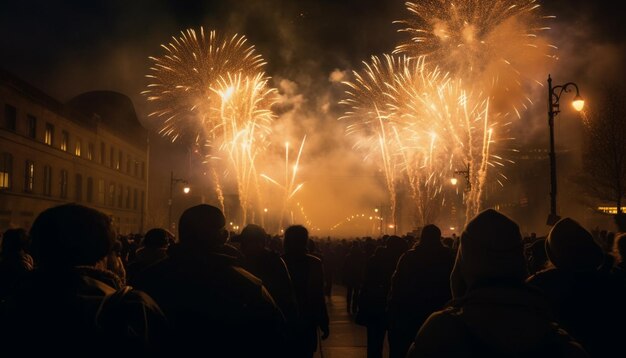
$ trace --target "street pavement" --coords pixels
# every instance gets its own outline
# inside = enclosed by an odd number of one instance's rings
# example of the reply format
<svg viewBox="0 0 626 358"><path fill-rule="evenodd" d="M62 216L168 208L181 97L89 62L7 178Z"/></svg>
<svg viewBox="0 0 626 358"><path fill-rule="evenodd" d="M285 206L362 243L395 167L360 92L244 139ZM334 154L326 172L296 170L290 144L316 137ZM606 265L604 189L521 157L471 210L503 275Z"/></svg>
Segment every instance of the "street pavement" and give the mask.
<svg viewBox="0 0 626 358"><path fill-rule="evenodd" d="M345 288L340 285L334 285L331 298L327 303L330 319L330 337L326 340L322 341L322 354L318 351L314 357L333 358L363 358L367 357L366 339L366 328L355 324L346 310L346 305ZM385 341L385 349L383 356L388 357L387 343Z"/></svg>

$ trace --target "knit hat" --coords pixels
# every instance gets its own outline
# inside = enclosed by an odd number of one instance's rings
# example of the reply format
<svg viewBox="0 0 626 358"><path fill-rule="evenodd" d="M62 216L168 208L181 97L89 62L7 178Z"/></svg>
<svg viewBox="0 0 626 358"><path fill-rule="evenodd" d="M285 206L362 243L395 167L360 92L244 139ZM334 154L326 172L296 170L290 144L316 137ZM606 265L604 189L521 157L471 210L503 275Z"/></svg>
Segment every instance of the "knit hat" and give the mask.
<svg viewBox="0 0 626 358"><path fill-rule="evenodd" d="M451 286L453 297L458 298L465 295L466 291L477 284L500 280L515 281L523 281L527 276L526 261L524 256L522 238L518 225L508 217L492 209L488 209L480 213L469 222L461 236L460 244L451 278Z"/></svg>
<svg viewBox="0 0 626 358"><path fill-rule="evenodd" d="M597 269L604 261L604 255L602 249L594 240L591 234L576 221L570 218L563 218L554 225L549 234L545 244L546 253L549 259L556 268L573 271L592 271Z"/></svg>

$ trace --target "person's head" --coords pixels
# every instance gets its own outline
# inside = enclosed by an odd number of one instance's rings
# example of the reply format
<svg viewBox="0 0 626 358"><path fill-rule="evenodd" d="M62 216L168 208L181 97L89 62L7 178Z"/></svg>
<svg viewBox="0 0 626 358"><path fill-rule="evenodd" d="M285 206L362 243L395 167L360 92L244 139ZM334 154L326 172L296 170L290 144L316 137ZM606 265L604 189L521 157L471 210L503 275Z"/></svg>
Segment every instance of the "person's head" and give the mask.
<svg viewBox="0 0 626 358"><path fill-rule="evenodd" d="M309 236L308 230L304 226L300 225L294 225L289 227L285 230L284 237L284 250L286 255L302 255L306 254L307 250L308 234Z"/></svg>
<svg viewBox="0 0 626 358"><path fill-rule="evenodd" d="M390 251L388 252L392 253L394 255L398 256L407 251L409 247L407 241L404 239L398 236L394 235L388 237L385 247Z"/></svg>
<svg viewBox="0 0 626 358"><path fill-rule="evenodd" d="M467 224L460 238L460 245L458 250L455 264L451 277L451 286L453 297L457 298L465 295L467 291L479 286L487 285L498 282L522 283L527 276L527 272L521 233L517 224L506 216L492 209L487 209L476 216Z"/></svg>
<svg viewBox="0 0 626 358"><path fill-rule="evenodd" d="M241 249L244 254L248 254L252 252L257 252L263 250L268 236L264 229L260 225L250 224L244 228L239 236L239 240L241 247Z"/></svg>
<svg viewBox="0 0 626 358"><path fill-rule="evenodd" d="M192 247L197 247L216 248L222 245L226 241L227 233L224 229L225 223L225 218L221 210L213 206L205 204L195 206L191 207L184 211L179 220L179 237L181 245Z"/></svg>
<svg viewBox="0 0 626 358"><path fill-rule="evenodd" d="M146 232L145 236L142 242L143 247L156 250L161 249L167 249L170 243L172 235L167 230L160 228L154 228Z"/></svg>
<svg viewBox="0 0 626 358"><path fill-rule="evenodd" d="M57 267L94 266L109 254L115 241L115 234L112 228L110 217L99 211L78 204L65 204L45 210L35 220L30 231L30 235L32 242L32 253L36 263L42 267Z"/></svg>
<svg viewBox="0 0 626 358"><path fill-rule="evenodd" d="M602 249L595 241L591 233L584 228L576 221L570 218L563 218L556 223L551 230L545 243L545 249L549 260L556 268L571 271L595 271L604 261L604 254Z"/></svg>
<svg viewBox="0 0 626 358"><path fill-rule="evenodd" d="M430 246L433 245L437 245L441 246L441 231L436 225L430 224L425 226L422 230L420 238L420 245Z"/></svg>
<svg viewBox="0 0 626 358"><path fill-rule="evenodd" d="M23 251L27 249L29 244L27 232L21 228L17 228L13 229L8 229L3 233L2 238L1 251L0 253L4 255L12 253L17 253Z"/></svg>

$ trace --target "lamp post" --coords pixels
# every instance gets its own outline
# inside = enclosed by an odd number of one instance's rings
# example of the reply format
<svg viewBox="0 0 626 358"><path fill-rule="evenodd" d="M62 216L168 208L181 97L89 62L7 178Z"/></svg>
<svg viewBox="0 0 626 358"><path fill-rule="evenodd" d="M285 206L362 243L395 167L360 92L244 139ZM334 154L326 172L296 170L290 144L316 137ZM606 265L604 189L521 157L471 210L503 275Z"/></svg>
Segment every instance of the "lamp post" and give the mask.
<svg viewBox="0 0 626 358"><path fill-rule="evenodd" d="M174 178L173 171L171 171L170 182L170 188L168 205L169 209L168 220L169 229L173 231L174 230L174 226L172 220L172 211L173 193L173 189L175 184L178 183L182 183L186 185L183 188L183 192L184 194L188 194L190 192L190 188L187 181L183 179L179 178Z"/></svg>
<svg viewBox="0 0 626 358"><path fill-rule="evenodd" d="M563 85L552 86L552 80L550 74L547 79L548 85L548 119L550 139L550 151L549 155L550 163L550 178L551 182L550 197L550 213L547 219L547 225L553 226L561 217L557 214L557 189L556 166L556 160L554 138L554 117L560 113L560 98L563 92L569 93L573 87L576 92L572 105L576 111L581 111L584 106L584 101L580 95L578 87L575 83L569 82Z"/></svg>

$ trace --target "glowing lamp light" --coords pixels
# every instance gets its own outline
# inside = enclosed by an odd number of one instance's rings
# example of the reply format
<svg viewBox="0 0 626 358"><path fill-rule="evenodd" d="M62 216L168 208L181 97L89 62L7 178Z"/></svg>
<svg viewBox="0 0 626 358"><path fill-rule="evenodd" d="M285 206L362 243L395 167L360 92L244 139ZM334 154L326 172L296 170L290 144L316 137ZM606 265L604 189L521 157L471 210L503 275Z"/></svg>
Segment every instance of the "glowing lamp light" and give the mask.
<svg viewBox="0 0 626 358"><path fill-rule="evenodd" d="M190 191L190 187L186 186L183 188L183 192L186 194L188 194Z"/></svg>
<svg viewBox="0 0 626 358"><path fill-rule="evenodd" d="M583 98L580 96L576 96L573 101L572 104L575 110L577 111L581 111L584 107L585 102Z"/></svg>
<svg viewBox="0 0 626 358"><path fill-rule="evenodd" d="M453 178L450 179L450 183L453 185L457 185L458 181L458 179L453 177Z"/></svg>
<svg viewBox="0 0 626 358"><path fill-rule="evenodd" d="M394 227L394 226L395 225L391 224L387 226L391 229L395 228Z"/></svg>
<svg viewBox="0 0 626 358"><path fill-rule="evenodd" d="M264 208L264 212L267 213L268 211L268 209L266 208Z"/></svg>

